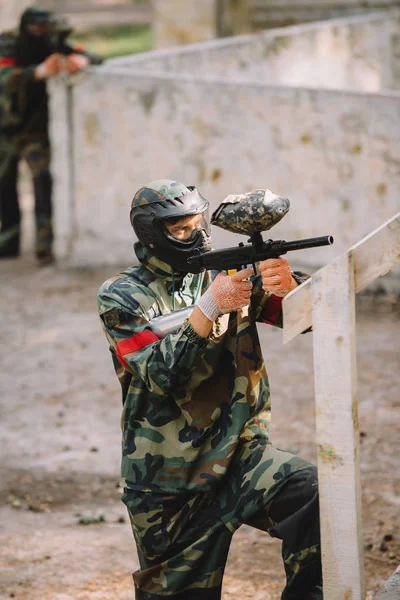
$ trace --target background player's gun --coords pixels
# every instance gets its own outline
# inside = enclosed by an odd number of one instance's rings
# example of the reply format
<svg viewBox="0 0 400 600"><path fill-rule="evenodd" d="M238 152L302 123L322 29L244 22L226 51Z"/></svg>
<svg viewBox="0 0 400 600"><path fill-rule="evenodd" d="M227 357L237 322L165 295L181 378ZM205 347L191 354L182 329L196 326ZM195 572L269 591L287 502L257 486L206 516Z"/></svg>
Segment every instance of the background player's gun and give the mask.
<svg viewBox="0 0 400 600"><path fill-rule="evenodd" d="M67 43L67 38L72 34L73 30L72 26L65 17L57 15L49 23L49 30L51 37L52 46L53 52L68 56L75 53L82 53L90 59L91 64L96 65L102 64L103 58L93 53L88 52Z"/></svg>

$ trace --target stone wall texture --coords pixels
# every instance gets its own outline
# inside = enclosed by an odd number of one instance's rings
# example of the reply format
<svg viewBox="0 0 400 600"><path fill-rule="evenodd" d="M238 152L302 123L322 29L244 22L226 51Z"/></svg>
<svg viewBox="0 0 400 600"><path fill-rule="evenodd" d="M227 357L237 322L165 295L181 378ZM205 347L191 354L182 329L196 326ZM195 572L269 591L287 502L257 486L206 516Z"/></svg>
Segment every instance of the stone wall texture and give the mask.
<svg viewBox="0 0 400 600"><path fill-rule="evenodd" d="M3 31L15 28L18 24L20 19L20 15L26 7L35 3L28 0L0 0L0 30Z"/></svg>
<svg viewBox="0 0 400 600"><path fill-rule="evenodd" d="M400 11L394 11L391 18L387 13L379 13L369 16L347 18L307 24L271 30L257 34L246 35L166 50L119 58L109 61L110 66L161 72L169 72L224 77L239 77L244 80L283 85L373 91L393 88L399 86L400 62Z"/></svg>

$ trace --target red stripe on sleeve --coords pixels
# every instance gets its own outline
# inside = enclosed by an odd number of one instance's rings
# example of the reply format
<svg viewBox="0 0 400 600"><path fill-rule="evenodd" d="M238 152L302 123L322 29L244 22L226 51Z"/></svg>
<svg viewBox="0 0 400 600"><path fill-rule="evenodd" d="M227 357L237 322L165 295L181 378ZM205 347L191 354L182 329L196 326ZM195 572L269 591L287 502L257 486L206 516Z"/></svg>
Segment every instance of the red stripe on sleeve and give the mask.
<svg viewBox="0 0 400 600"><path fill-rule="evenodd" d="M269 300L268 304L265 308L262 313L262 319L264 323L272 324L273 326L277 320L281 312L282 308L282 297L276 296L272 294Z"/></svg>
<svg viewBox="0 0 400 600"><path fill-rule="evenodd" d="M16 64L16 60L13 58L8 58L0 57L0 67L15 66Z"/></svg>
<svg viewBox="0 0 400 600"><path fill-rule="evenodd" d="M126 362L123 357L124 355L129 354L142 348L159 340L159 338L152 332L148 330L144 330L144 331L118 343L116 348L118 358L123 366L126 366Z"/></svg>

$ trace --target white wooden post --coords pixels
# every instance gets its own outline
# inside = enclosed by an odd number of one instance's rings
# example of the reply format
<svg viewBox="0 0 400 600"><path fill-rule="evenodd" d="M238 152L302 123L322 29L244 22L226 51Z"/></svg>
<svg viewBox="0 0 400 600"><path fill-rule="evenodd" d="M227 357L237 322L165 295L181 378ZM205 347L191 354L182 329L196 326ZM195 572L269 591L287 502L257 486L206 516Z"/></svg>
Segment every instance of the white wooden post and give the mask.
<svg viewBox="0 0 400 600"><path fill-rule="evenodd" d="M398 213L334 261L316 273L306 282L285 297L283 304L284 342L288 341L312 325L313 333L316 409L316 436L318 456L324 596L325 600L365 600L364 586L359 457L358 408L355 338L355 294L380 276L385 274L400 261L400 213Z"/></svg>
<svg viewBox="0 0 400 600"><path fill-rule="evenodd" d="M312 290L312 309L316 420L316 436L319 478L321 533L324 593L325 600L364 600L363 544L361 516L361 505L357 385L355 336L355 299L353 261L351 255L344 254L320 271L313 281Z"/></svg>

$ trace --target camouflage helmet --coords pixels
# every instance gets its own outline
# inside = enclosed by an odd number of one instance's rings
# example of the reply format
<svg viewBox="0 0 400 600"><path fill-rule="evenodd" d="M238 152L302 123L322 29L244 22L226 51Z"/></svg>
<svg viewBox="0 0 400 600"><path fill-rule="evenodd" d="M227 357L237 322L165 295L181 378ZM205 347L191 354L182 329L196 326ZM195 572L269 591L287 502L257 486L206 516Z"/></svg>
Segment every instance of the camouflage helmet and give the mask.
<svg viewBox="0 0 400 600"><path fill-rule="evenodd" d="M130 217L131 224L139 241L145 246L151 249L153 254L180 272L199 272L192 270L196 267L189 266L187 259L194 255L211 249L210 236L210 228L208 214L209 203L198 191L195 186L187 186L179 182L167 179L161 179L152 182L139 189L134 196L131 204ZM166 226L167 221L195 215L203 215L197 227L188 240L176 239L170 234Z"/></svg>

